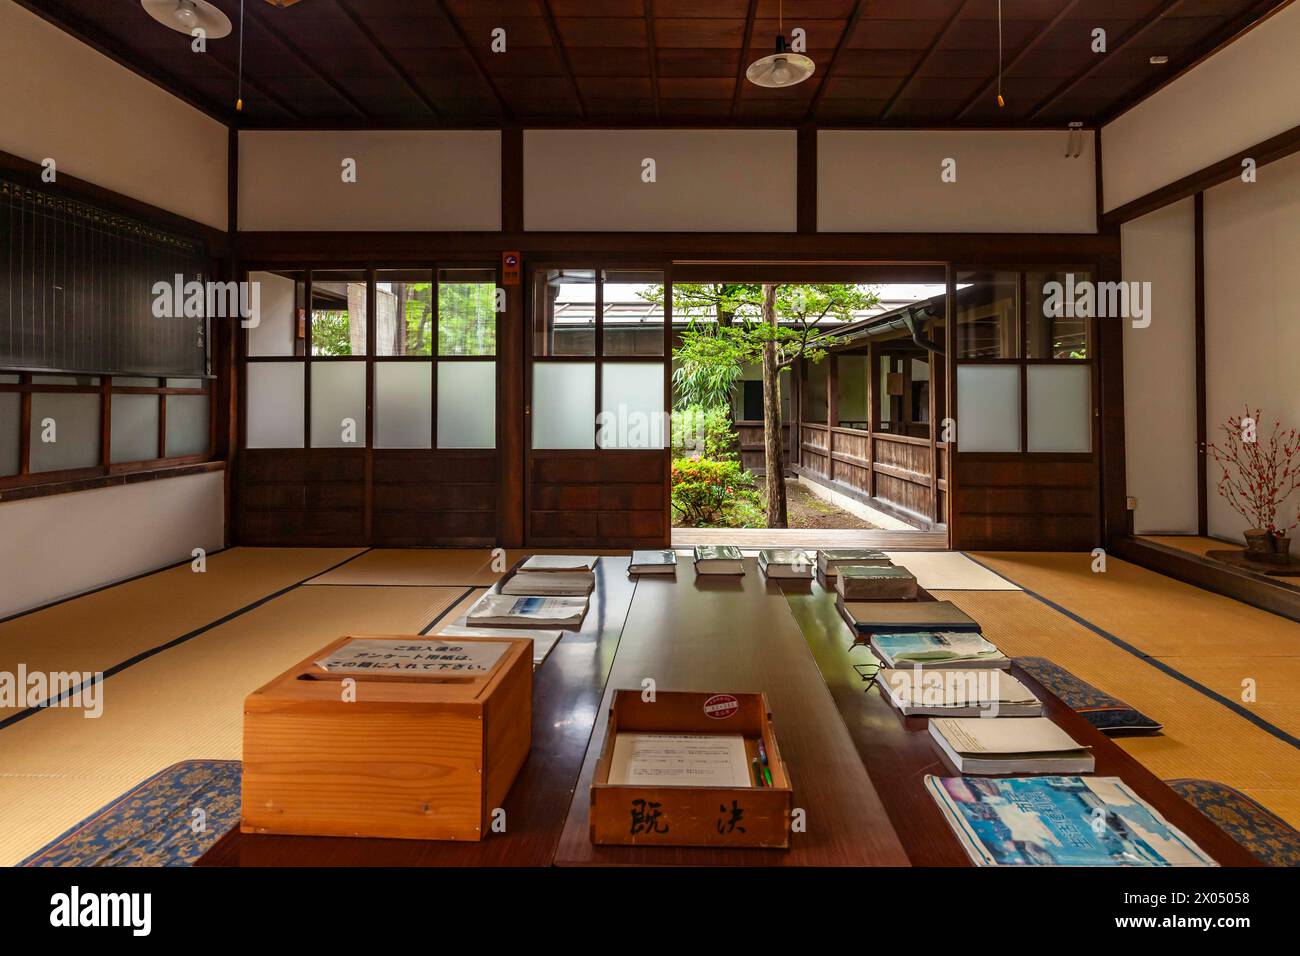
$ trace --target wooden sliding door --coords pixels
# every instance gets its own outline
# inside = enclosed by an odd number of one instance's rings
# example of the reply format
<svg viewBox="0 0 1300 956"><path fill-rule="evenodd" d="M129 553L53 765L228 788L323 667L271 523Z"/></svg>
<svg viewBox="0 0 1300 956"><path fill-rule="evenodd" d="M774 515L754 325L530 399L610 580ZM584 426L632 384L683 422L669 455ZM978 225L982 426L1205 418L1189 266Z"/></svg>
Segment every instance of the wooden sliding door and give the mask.
<svg viewBox="0 0 1300 956"><path fill-rule="evenodd" d="M671 292L663 266L576 264L533 266L531 273L530 329L525 388L526 480L526 539L531 547L666 547L671 533L668 499L669 479Z"/></svg>

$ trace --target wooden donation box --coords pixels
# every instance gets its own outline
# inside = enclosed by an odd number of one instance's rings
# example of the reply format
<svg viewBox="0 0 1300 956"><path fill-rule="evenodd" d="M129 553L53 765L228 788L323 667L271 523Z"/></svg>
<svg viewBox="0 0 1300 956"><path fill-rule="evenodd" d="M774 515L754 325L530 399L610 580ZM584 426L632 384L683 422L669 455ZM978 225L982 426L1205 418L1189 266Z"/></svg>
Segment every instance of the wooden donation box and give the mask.
<svg viewBox="0 0 1300 956"><path fill-rule="evenodd" d="M482 839L531 748L532 642L526 638L444 638L434 635L345 637L321 649L245 699L241 831L256 833L478 841Z"/></svg>
<svg viewBox="0 0 1300 956"><path fill-rule="evenodd" d="M777 743L764 694L718 694L657 691L654 701L643 701L640 690L615 690L608 725L591 785L590 824L592 843L621 845L789 848L792 804L791 783Z"/></svg>

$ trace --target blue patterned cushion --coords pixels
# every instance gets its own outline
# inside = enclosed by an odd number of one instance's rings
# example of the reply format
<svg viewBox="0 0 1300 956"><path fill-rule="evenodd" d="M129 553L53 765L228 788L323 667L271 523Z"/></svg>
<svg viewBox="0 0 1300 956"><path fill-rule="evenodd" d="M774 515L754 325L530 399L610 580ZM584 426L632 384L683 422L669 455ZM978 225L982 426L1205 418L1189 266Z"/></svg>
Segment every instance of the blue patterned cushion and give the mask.
<svg viewBox="0 0 1300 956"><path fill-rule="evenodd" d="M1162 729L1162 725L1118 699L1089 684L1048 659L1033 657L1014 658L1014 662L1064 703L1103 733L1110 735L1129 733L1153 733Z"/></svg>
<svg viewBox="0 0 1300 956"><path fill-rule="evenodd" d="M240 821L241 761L224 760L192 760L178 763L160 771L17 865L22 866L189 866ZM194 832L201 821L201 832Z"/></svg>
<svg viewBox="0 0 1300 956"><path fill-rule="evenodd" d="M1197 779L1174 779L1166 783L1264 864L1271 866L1300 866L1300 833L1253 799L1233 788L1219 782Z"/></svg>

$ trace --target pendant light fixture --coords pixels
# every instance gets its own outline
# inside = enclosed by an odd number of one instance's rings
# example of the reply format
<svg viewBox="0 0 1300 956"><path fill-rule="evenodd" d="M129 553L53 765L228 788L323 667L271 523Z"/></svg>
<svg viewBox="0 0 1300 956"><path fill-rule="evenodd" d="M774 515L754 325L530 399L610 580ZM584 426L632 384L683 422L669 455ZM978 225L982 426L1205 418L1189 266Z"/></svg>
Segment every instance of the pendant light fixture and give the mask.
<svg viewBox="0 0 1300 956"><path fill-rule="evenodd" d="M226 14L207 0L141 0L143 8L153 19L174 30L191 36L200 28L208 39L220 39L232 33L232 24Z"/></svg>
<svg viewBox="0 0 1300 956"><path fill-rule="evenodd" d="M812 75L815 69L815 62L806 55L787 51L783 30L783 2L779 7L778 33L775 43L775 52L752 63L745 72L748 80L758 86L768 88L781 88L795 85L805 80Z"/></svg>

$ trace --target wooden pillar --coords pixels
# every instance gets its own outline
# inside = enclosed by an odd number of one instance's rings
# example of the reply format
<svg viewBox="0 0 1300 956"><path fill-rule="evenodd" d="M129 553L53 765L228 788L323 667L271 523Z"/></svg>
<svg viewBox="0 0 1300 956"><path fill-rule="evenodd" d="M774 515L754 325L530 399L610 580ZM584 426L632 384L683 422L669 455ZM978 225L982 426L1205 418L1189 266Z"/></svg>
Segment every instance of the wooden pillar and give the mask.
<svg viewBox="0 0 1300 956"><path fill-rule="evenodd" d="M827 376L827 421L826 442L827 448L826 477L832 481L835 477L835 465L834 461L835 443L835 431L839 423L838 379L839 363L837 354L831 354L825 359L828 363Z"/></svg>
<svg viewBox="0 0 1300 956"><path fill-rule="evenodd" d="M522 277L519 285L505 287L505 311L498 316L497 339L497 475L498 483L497 518L497 545L504 547L518 547L524 544L524 491L527 457L525 444L524 353L528 340L524 330L524 290L526 286Z"/></svg>
<svg viewBox="0 0 1300 956"><path fill-rule="evenodd" d="M874 468L874 462L876 446L876 434L879 429L879 386L880 378L879 361L880 357L877 342L869 341L868 349L866 393L867 399L867 421L868 427L867 460L868 476L867 487L868 495L874 498L876 493L876 474Z"/></svg>
<svg viewBox="0 0 1300 956"><path fill-rule="evenodd" d="M932 351L927 351L928 373L928 405L927 416L929 420L929 467L930 489L930 518L932 528L939 523L938 452L937 446L938 380L941 372L936 354ZM927 334L930 340L934 340L934 325L930 322Z"/></svg>

